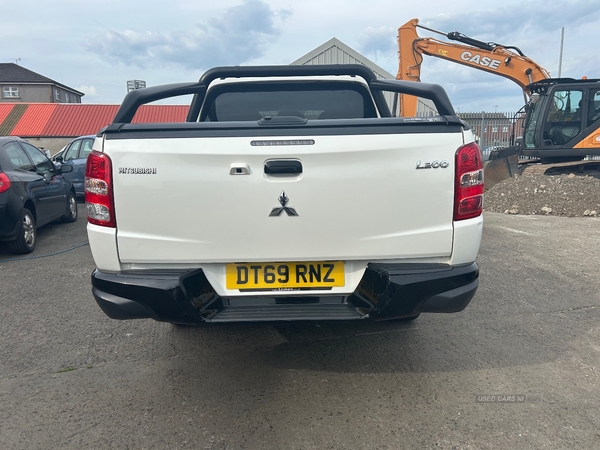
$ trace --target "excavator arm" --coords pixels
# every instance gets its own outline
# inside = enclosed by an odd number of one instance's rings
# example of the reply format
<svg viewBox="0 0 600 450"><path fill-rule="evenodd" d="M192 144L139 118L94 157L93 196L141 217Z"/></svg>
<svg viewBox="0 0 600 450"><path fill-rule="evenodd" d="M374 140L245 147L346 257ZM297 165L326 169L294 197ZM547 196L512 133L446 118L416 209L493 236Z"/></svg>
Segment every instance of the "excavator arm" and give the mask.
<svg viewBox="0 0 600 450"><path fill-rule="evenodd" d="M531 83L545 79L550 78L549 72L526 56L516 47L484 42L466 36L457 32L445 33L419 25L418 19L412 19L398 29L398 46L399 68L396 78L400 80L420 81L420 72L423 55L433 56L508 78L520 86L525 95L530 95L526 88ZM402 116L408 117L416 115L417 105L417 98L404 95L400 100L400 109ZM418 36L417 27L425 29L442 35L449 39L461 43L446 42L431 38L422 38Z"/></svg>

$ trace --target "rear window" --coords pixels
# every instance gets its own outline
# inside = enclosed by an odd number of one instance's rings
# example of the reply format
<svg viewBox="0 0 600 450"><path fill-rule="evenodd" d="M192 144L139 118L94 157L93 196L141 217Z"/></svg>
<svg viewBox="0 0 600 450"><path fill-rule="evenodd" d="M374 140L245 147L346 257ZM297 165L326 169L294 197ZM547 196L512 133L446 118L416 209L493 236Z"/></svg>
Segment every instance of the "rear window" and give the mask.
<svg viewBox="0 0 600 450"><path fill-rule="evenodd" d="M6 170L17 170L32 171L34 168L30 160L23 149L18 143L13 141L3 145L0 151L2 155L0 159Z"/></svg>
<svg viewBox="0 0 600 450"><path fill-rule="evenodd" d="M295 116L310 120L317 119L337 119L370 118L376 117L374 105L369 93L365 87L357 83L342 83L338 82L310 83L247 83L236 85L230 84L218 86L212 89L207 96L205 112L201 120L206 121L256 121L268 116Z"/></svg>

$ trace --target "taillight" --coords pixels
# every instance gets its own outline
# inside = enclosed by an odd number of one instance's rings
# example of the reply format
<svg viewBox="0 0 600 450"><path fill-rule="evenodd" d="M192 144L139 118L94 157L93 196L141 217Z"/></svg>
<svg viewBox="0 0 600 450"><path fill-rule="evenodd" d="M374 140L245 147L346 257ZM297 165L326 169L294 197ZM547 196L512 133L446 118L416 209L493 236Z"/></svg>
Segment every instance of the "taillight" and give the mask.
<svg viewBox="0 0 600 450"><path fill-rule="evenodd" d="M0 173L0 193L2 193L6 191L10 188L11 184L11 182L7 175L4 173Z"/></svg>
<svg viewBox="0 0 600 450"><path fill-rule="evenodd" d="M483 208L484 179L483 160L479 146L475 143L471 143L459 148L456 153L455 199L454 212L454 220L457 221L476 217L482 214Z"/></svg>
<svg viewBox="0 0 600 450"><path fill-rule="evenodd" d="M88 223L109 227L116 227L116 222L114 212L114 206L112 180L112 164L110 159L106 154L96 151L92 151L88 156L86 164L85 187L85 197L88 219Z"/></svg>

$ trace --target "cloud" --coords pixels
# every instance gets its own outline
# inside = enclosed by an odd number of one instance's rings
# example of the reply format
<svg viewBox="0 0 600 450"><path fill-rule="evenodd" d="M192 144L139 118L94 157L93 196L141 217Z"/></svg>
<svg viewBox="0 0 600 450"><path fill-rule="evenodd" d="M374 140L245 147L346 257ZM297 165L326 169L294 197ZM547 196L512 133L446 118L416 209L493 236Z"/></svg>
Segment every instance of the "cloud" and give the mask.
<svg viewBox="0 0 600 450"><path fill-rule="evenodd" d="M372 58L376 58L395 52L397 47L396 38L397 31L392 27L382 26L377 28L369 27L358 37L358 48L361 53Z"/></svg>
<svg viewBox="0 0 600 450"><path fill-rule="evenodd" d="M82 85L74 89L84 93L84 94L88 96L95 96L97 93L97 91L95 87L93 86Z"/></svg>
<svg viewBox="0 0 600 450"><path fill-rule="evenodd" d="M517 41L526 42L536 40L559 31L567 22L573 29L586 24L596 22L600 19L600 11L596 3L585 0L573 0L561 1L549 0L537 1L523 2L517 7L513 4L492 9L475 11L470 12L466 21L464 14L445 14L420 20L421 24L445 32L459 31L464 34L484 41L488 40L505 45L513 45Z"/></svg>
<svg viewBox="0 0 600 450"><path fill-rule="evenodd" d="M197 25L194 29L183 31L175 31L167 34L154 31L110 30L105 33L87 38L83 44L85 49L98 55L109 62L144 68L159 68L173 66L179 66L189 70L203 69L219 65L238 65L262 56L267 45L280 35L281 31L277 25L290 17L293 12L283 9L274 11L264 0L245 0L241 3L226 9L222 14Z"/></svg>

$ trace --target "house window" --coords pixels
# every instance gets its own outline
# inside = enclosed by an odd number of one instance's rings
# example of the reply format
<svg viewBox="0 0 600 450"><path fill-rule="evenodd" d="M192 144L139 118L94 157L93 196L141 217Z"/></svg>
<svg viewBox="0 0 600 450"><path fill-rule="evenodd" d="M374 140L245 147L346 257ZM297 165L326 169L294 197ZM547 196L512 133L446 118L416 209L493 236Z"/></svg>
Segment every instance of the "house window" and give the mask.
<svg viewBox="0 0 600 450"><path fill-rule="evenodd" d="M67 103L69 103L70 102L69 95L68 93L65 94L66 102Z"/></svg>
<svg viewBox="0 0 600 450"><path fill-rule="evenodd" d="M499 127L496 126L492 127L492 131L493 133L497 133L498 132L498 128Z"/></svg>
<svg viewBox="0 0 600 450"><path fill-rule="evenodd" d="M505 133L509 132L508 131L508 126L503 126L502 128L502 132Z"/></svg>
<svg viewBox="0 0 600 450"><path fill-rule="evenodd" d="M19 96L19 91L18 87L3 87L3 98L18 98Z"/></svg>
<svg viewBox="0 0 600 450"><path fill-rule="evenodd" d="M60 93L58 89L55 89L55 99L56 101L60 101Z"/></svg>

